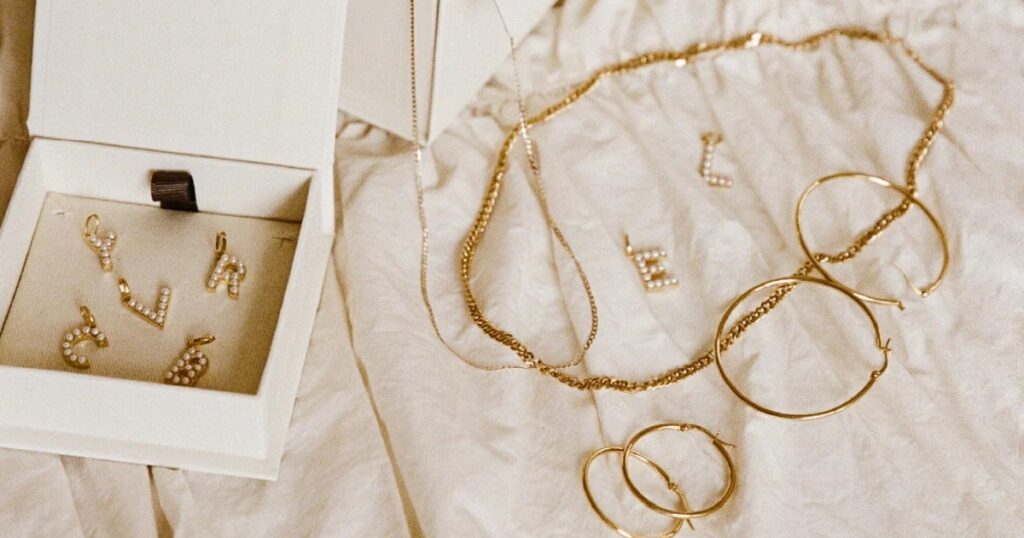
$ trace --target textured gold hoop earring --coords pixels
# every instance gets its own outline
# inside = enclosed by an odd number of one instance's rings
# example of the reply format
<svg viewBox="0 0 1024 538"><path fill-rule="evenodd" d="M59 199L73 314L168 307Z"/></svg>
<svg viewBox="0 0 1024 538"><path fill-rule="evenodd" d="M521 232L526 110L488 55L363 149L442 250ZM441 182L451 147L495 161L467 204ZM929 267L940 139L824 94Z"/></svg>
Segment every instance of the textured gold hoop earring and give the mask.
<svg viewBox="0 0 1024 538"><path fill-rule="evenodd" d="M864 396L886 369L888 364L890 349L888 339L883 343L879 325L867 305L850 290L841 284L831 281L812 277L792 276L769 280L752 287L733 300L720 319L716 332L713 351L713 359L725 383L736 396L749 406L760 412L781 418L799 420L819 418L840 412ZM722 338L731 315L742 302L754 293L769 287L793 286L802 283L816 284L837 290L855 302L869 319L875 334L875 343L882 353L883 361L880 368L871 372L867 383L854 395L840 404L822 411L807 413L792 413L777 411L759 404L744 394L733 382L726 373L721 361Z"/></svg>
<svg viewBox="0 0 1024 538"><path fill-rule="evenodd" d="M622 449L621 467L627 487L644 505L664 515L681 520L703 517L715 512L725 505L735 490L736 480L736 474L734 464L725 447L731 445L723 441L704 427L688 423L663 423L648 427L636 433L626 444ZM661 506L644 495L634 483L629 473L628 458L625 454L635 454L635 445L644 437L652 433L664 430L685 431L696 431L708 436L728 467L727 483L724 491L714 503L702 509L692 510L684 506L683 510L677 511Z"/></svg>
<svg viewBox="0 0 1024 538"><path fill-rule="evenodd" d="M622 447L609 446L592 451L585 461L582 470L582 483L585 495L592 509L605 525L612 529L620 535L626 538L643 538L643 535L635 534L623 528L607 516L599 507L591 492L589 485L589 472L591 464L599 457L608 453L624 453ZM628 455L643 462L659 474L665 482L669 490L676 494L684 511L689 509L684 495L677 485L673 483L669 474L660 466L652 460L637 452L633 451ZM658 538L670 538L679 532L684 523L688 523L692 531L693 527L691 522L676 518L673 528L658 536Z"/></svg>
<svg viewBox="0 0 1024 538"><path fill-rule="evenodd" d="M823 266L817 255L811 252L804 235L801 223L802 209L810 193L823 184L839 180L862 180L895 191L902 195L906 201L920 208L936 230L942 249L943 258L942 267L936 279L924 287L915 286L907 276L903 275L909 286L924 299L938 287L946 275L950 258L947 238L943 228L934 215L916 196L911 190L874 175L852 172L845 172L819 178L805 189L798 200L795 215L796 229L800 245L807 258L828 281L838 282ZM902 310L905 305L897 298L883 298L870 295L848 288L856 298L873 303L885 305L896 306ZM871 241L877 235L870 235L864 244Z"/></svg>

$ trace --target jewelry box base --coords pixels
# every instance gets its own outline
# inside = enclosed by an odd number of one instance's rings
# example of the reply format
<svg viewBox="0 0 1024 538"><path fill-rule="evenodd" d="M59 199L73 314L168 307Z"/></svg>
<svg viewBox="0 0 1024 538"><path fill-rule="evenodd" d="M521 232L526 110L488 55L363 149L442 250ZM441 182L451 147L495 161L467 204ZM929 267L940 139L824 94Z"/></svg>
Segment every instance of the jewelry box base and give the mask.
<svg viewBox="0 0 1024 538"><path fill-rule="evenodd" d="M255 395L273 338L299 232L299 223L247 217L170 211L148 206L77 197L51 192L46 197L18 287L0 334L0 365L54 370L161 383L170 362L181 353L186 340L207 334L217 338L207 349L211 365L196 387ZM79 306L87 305L110 344L104 349L89 349L90 369L79 371L66 364L61 355L61 335L80 324ZM229 232L231 250L245 258L248 274L236 299L230 298L224 285L212 292L205 287L212 265L215 238L220 229ZM118 243L112 253L113 271L105 272L81 237L81 226L89 214L100 214L104 228L118 232ZM160 287L170 287L172 295L163 329L152 325L122 304L117 285L120 276L130 283L134 296L145 305L154 304Z"/></svg>
<svg viewBox="0 0 1024 538"><path fill-rule="evenodd" d="M11 355L0 351L0 446L275 480L328 263L334 234L333 179L330 165L314 170L34 137L0 231L0 320L6 332L20 325L18 340L36 340L40 354ZM283 247L284 268L251 268L238 300L268 303L248 306L205 290L217 231L227 222L230 249L254 249L252 260ZM18 305L19 287L35 277L32 263L35 235L51 220L58 235L65 217L73 237L62 238L54 254L74 257L46 264L65 265L56 272L73 272L85 287L64 287L57 278L40 279L50 290L45 303ZM77 305L64 316L62 305L87 301L111 345L90 354L93 371L73 371L60 365L60 340L68 329L82 323ZM149 181L152 170L189 170L193 175L201 214L177 214L157 208L150 198ZM217 342L205 347L211 366L197 387L164 385L162 377L173 356L181 353L187 336L202 337L211 322L220 327ZM175 289L164 332L151 326L118 303L117 276L124 276L143 301L155 300L159 278L182 279L168 282ZM105 213L103 228L115 229L119 235L111 273L101 273L95 256L82 241L79 214L87 211ZM258 348L242 342L226 346L232 323L260 325L247 334L267 339ZM130 224L120 224L119 210L156 216L149 233L141 233ZM240 368L246 380L217 379L216 368ZM185 264L197 263L198 275L171 269L171 252ZM39 328L17 321L22 307L38 309L26 318L42 320ZM153 242L157 230L180 245ZM231 235L232 226L254 224L256 229ZM150 262L130 255L139 249L156 258ZM279 285L260 280L279 270ZM53 204L58 201L78 201L65 209ZM69 215L44 215L44 208ZM266 238L283 232L285 239ZM240 320L232 315L241 306Z"/></svg>

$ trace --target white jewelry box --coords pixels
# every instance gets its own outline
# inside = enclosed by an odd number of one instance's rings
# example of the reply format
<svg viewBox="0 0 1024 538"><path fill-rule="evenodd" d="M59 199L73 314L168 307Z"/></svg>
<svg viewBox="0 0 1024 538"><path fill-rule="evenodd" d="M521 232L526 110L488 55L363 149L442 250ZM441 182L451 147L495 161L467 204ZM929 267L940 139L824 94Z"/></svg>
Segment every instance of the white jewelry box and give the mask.
<svg viewBox="0 0 1024 538"><path fill-rule="evenodd" d="M211 372L217 356L251 361L261 369L252 392L162 385L163 368L147 381L60 368L60 334L26 335L51 344L53 357L0 357L0 446L275 480L327 266L335 227L333 176L334 141L346 0L265 0L260 2L191 0L76 2L72 0L38 0L36 7L29 128L32 142L0 231L0 322L7 326L31 249L52 247L32 244L50 193L116 203L188 221L184 214L159 209L151 199L149 178L153 170L188 170L194 177L200 215L292 222L298 230L276 321L270 322L266 357L236 357L225 347L211 352ZM99 292L90 288L77 291L55 280L52 295L60 306ZM199 311L177 312L170 310L184 328L225 323ZM158 334L140 320L135 328L116 314L134 344ZM249 272L242 294L260 294L260 275ZM61 316L75 327L78 311L51 313L38 304L39 316ZM120 239L113 258L132 256L122 239L133 230L116 229ZM55 361L54 368L13 366L9 362L37 361ZM161 346L181 349L185 340L169 332ZM148 282L134 286L148 303L154 290ZM68 237L69 249L87 249L80 236ZM95 286L108 289L111 277L94 274ZM199 250L188 255L212 262L213 250ZM136 244L161 241L161 237L135 238ZM91 352L94 365L102 360L105 350ZM218 301L229 301L222 289Z"/></svg>
<svg viewBox="0 0 1024 538"><path fill-rule="evenodd" d="M431 141L453 121L510 54L508 38L492 0L416 0L417 101L423 140ZM406 139L411 137L409 13L408 0L351 0L348 7L339 108ZM517 42L528 34L556 0L497 0Z"/></svg>

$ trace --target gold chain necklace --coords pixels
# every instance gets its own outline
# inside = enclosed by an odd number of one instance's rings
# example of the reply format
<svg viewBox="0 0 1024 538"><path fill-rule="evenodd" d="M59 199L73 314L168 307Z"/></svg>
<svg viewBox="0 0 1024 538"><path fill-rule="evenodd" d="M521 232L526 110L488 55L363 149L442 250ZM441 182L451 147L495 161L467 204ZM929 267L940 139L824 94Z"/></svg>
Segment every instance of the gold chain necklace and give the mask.
<svg viewBox="0 0 1024 538"><path fill-rule="evenodd" d="M624 392L638 392L673 384L692 375L713 363L713 351L708 351L692 361L646 380L635 381L606 376L579 377L560 371L568 365L553 366L539 358L512 334L500 328L484 315L469 284L476 250L483 237L500 194L504 176L510 164L510 154L518 137L523 136L533 177L537 183L543 213L557 239L572 257L591 303L592 331L574 364L580 361L595 337L598 319L593 294L581 266L550 214L537 161L532 151L534 144L528 133L529 127L544 123L566 110L594 88L602 78L630 73L652 65L668 62L684 65L712 53L749 49L767 45L775 45L791 50L811 50L826 41L844 37L851 40L898 46L903 53L943 87L942 98L934 110L931 120L908 157L905 173L906 187L911 194L916 193L917 173L932 144L953 101L954 87L950 80L928 65L900 39L861 28L842 27L824 31L796 41L786 40L770 34L756 32L720 42L698 43L682 50L655 51L605 66L574 87L566 97L527 120L521 98L519 103L522 122L508 133L502 146L482 205L463 245L459 268L464 298L473 320L488 336L512 350L520 359L524 368L533 368L568 386L581 390L609 389ZM905 199L901 204L881 216L869 230L861 235L847 249L835 254L816 253L815 258L820 263L842 263L852 259L913 206ZM417 143L416 165L417 175L416 182L423 242L421 261L421 290L434 330L450 350L440 333L427 292L426 282L429 235L423 208L419 133L415 110L415 75L413 70L413 125ZM789 294L796 285L792 284L777 288L755 308L735 322L722 338L720 348L723 352L736 342L747 329L761 319ZM814 264L807 260L792 275L799 277L806 276L814 270ZM466 360L453 351L463 361L478 368L491 369L507 368L512 366L483 367ZM516 91L520 92L517 74Z"/></svg>
<svg viewBox="0 0 1024 538"><path fill-rule="evenodd" d="M428 280L429 240L429 229L426 218L422 170L422 154L423 144L421 140L418 117L415 33L415 13L414 0L409 0L410 61L411 127L415 147L414 158L414 171L421 236L420 285L422 299L434 332L444 346L464 363L478 369L490 371L509 369L525 369L533 366L524 364L482 365L465 358L452 347L442 335L429 296ZM566 364L546 366L553 371L578 365L584 358L597 336L598 320L596 299L580 261L555 222L549 209L540 176L539 163L534 153L532 139L528 136L524 103L519 98L520 129L523 135L529 163L540 189L541 206L552 232L572 260L588 299L591 317L591 326L587 337L576 356ZM498 4L494 3L514 50L514 42ZM515 79L517 96L521 94L517 68Z"/></svg>

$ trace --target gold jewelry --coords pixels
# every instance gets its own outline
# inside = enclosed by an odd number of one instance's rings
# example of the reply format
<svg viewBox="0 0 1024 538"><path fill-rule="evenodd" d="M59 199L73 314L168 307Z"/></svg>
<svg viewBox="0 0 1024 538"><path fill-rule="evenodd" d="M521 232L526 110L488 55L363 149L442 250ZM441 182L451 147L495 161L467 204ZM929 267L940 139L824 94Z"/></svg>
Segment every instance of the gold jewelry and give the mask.
<svg viewBox="0 0 1024 538"><path fill-rule="evenodd" d="M678 285L678 279L669 274L667 268L662 262L667 256L667 252L660 248L642 249L635 252L627 233L625 237L625 248L626 254L636 268L644 284L646 291L655 291Z"/></svg>
<svg viewBox="0 0 1024 538"><path fill-rule="evenodd" d="M848 407L865 395L886 369L889 361L890 348L888 339L883 343L879 325L867 305L851 290L833 281L803 276L794 276L768 280L753 287L736 297L726 310L720 320L716 333L713 357L721 376L731 391L742 401L757 411L781 418L800 420L819 418L837 413ZM721 362L722 340L726 325L731 314L744 300L754 293L770 287L791 289L799 283L816 284L837 290L855 302L868 318L875 333L875 342L882 354L883 360L881 367L871 372L867 383L853 396L837 405L822 411L807 413L792 413L777 411L759 404L744 394L733 382L726 373Z"/></svg>
<svg viewBox="0 0 1024 538"><path fill-rule="evenodd" d="M200 348L216 341L214 336L204 336L203 337L187 340L186 348L182 355L174 360L164 376L165 383L186 386L195 386L208 368L209 360Z"/></svg>
<svg viewBox="0 0 1024 538"><path fill-rule="evenodd" d="M605 514L599 507L590 489L589 482L589 472L592 462L604 454L617 452L623 454L623 447L608 446L594 451L586 458L582 470L582 482L584 493L591 507L598 517L610 528L625 538L642 538L642 535L635 534L621 527ZM658 473L665 482L667 487L678 497L681 508L685 511L689 509L684 495L680 488L673 482L669 474L660 466L652 460L637 452L633 451L629 455L643 462ZM693 531L693 524L690 520L676 519L673 527L668 531L658 536L658 538L670 538L679 532L684 524L688 524Z"/></svg>
<svg viewBox="0 0 1024 538"><path fill-rule="evenodd" d="M171 297L171 288L164 286L159 288L157 302L155 308L145 307L142 302L133 299L131 290L126 280L122 277L118 283L120 295L120 299L123 305L139 317L160 329L164 328Z"/></svg>
<svg viewBox="0 0 1024 538"><path fill-rule="evenodd" d="M644 54L600 68L584 81L576 85L567 96L509 131L502 145L482 204L463 244L459 266L464 298L472 319L488 336L512 350L524 364L568 386L581 390L609 389L624 392L638 392L666 386L683 380L713 363L713 350L707 351L695 360L645 380L635 381L606 376L583 377L567 374L539 358L521 341L486 317L471 287L471 278L476 251L483 238L500 195L504 177L510 165L510 153L520 135L529 150L534 144L529 137L528 127L546 122L568 109L594 88L602 79L625 74L657 64L671 62L682 67L703 56L771 45L797 51L813 50L825 42L842 38L894 46L942 86L942 95L926 128L915 144L907 160L905 172L906 188L911 193L916 192L918 171L936 137L953 102L954 87L951 81L928 65L899 38L861 28L843 27L823 31L795 41L787 40L770 34L755 32L724 41L698 43L681 50L658 51ZM741 317L717 343L718 352L724 351L742 336L744 331L773 309L793 288L786 286L774 291L753 310ZM841 263L850 260L873 238L881 233L908 210L912 203L904 201L901 205L885 213L870 231L858 237L846 251L837 255L818 254L818 262ZM794 277L807 276L816 266L808 260L793 273ZM544 208L545 192L541 187L538 191ZM422 219L421 225L424 238L429 234ZM421 277L425 274L426 264L421 262ZM596 310L592 309L595 327L597 322ZM538 167L535 179L541 186Z"/></svg>
<svg viewBox="0 0 1024 538"><path fill-rule="evenodd" d="M903 275L908 284L920 297L925 298L937 288L946 275L950 258L948 244L945 232L936 217L918 198L912 190L895 184L878 176L853 172L846 172L823 177L817 180L804 190L798 201L795 215L796 229L800 245L808 259L826 279L836 282L835 278L823 267L817 256L812 254L805 237L801 224L801 217L804 204L811 192L820 186L833 181L853 179L861 180L893 190L901 194L904 198L903 204L913 204L920 208L936 230L942 249L943 261L938 277L932 282L922 288L915 286L903 272ZM873 303L897 306L900 310L904 309L903 303L895 298L879 298L847 288L859 299ZM859 249L876 237L869 231L863 245L852 247Z"/></svg>
<svg viewBox="0 0 1024 538"><path fill-rule="evenodd" d="M215 292L220 283L227 283L229 297L235 299L239 298L240 284L245 278L247 270L245 264L236 256L227 254L227 234L222 231L217 234L216 239L215 261L206 285L208 291Z"/></svg>
<svg viewBox="0 0 1024 538"><path fill-rule="evenodd" d="M701 426L688 423L663 423L648 427L636 433L626 444L623 448L623 456L621 462L622 471L628 489L647 507L662 514L678 519L686 519L703 517L715 512L725 505L735 490L736 480L736 474L733 462L725 448L727 446L735 446L721 440L718 436ZM629 472L629 459L624 455L634 452L635 445L644 437L652 433L664 430L685 431L697 431L711 439L712 443L724 460L728 468L727 483L724 491L714 503L702 509L692 510L684 506L683 510L676 510L659 505L643 494L634 483Z"/></svg>
<svg viewBox="0 0 1024 538"><path fill-rule="evenodd" d="M422 154L423 144L421 140L418 118L415 33L415 0L408 0L409 9L411 126L414 148L414 180L417 197L418 216L421 229L420 278L421 297L434 332L444 347L468 366L487 371L529 368L533 365L504 364L498 365L481 365L462 356L452 347L441 333L429 296L428 283L429 249L429 229L426 218L422 172ZM541 206L559 243L572 260L585 292L590 306L591 327L587 337L574 358L565 364L546 366L556 371L580 364L596 338L598 326L597 304L588 279L579 260L551 216L545 197L542 197ZM524 120L520 126L527 141L526 150L533 176L539 179L540 170L538 161L526 132L527 126ZM515 68L516 57L513 40L499 6L495 3L500 18L512 45L512 59ZM517 66L514 71L517 92L521 92ZM520 115L525 121L525 111L520 99ZM543 191L543 185L538 183L539 188Z"/></svg>
<svg viewBox="0 0 1024 538"><path fill-rule="evenodd" d="M111 252L116 245L117 235L112 231L102 236L99 230L100 224L100 218L95 214L91 214L87 218L83 227L83 237L86 243L94 252L98 257L101 268L104 272L109 272L114 268L111 259Z"/></svg>
<svg viewBox="0 0 1024 538"><path fill-rule="evenodd" d="M710 132L702 134L701 138L703 145L702 162L699 171L701 175L709 186L731 188L733 185L733 181L730 177L713 174L711 170L715 148L718 144L722 142L722 135L718 133Z"/></svg>
<svg viewBox="0 0 1024 538"><path fill-rule="evenodd" d="M75 353L76 346L83 342L90 341L94 343L97 348L106 348L109 344L106 336L98 329L95 319L89 309L84 305L80 307L80 312L83 322L82 326L73 328L66 333L61 344L63 360L69 365L78 369L87 369L91 366L88 358L84 355Z"/></svg>

